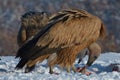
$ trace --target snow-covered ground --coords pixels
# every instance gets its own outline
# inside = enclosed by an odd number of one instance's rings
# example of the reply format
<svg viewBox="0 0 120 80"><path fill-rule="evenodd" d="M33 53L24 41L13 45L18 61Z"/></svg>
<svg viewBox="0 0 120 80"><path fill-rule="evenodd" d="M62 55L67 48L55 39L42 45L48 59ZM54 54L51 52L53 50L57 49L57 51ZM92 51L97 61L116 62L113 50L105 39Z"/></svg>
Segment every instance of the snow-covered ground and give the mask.
<svg viewBox="0 0 120 80"><path fill-rule="evenodd" d="M61 70L60 68L56 66L54 69L54 71L60 73L59 75L51 74L53 75L49 74L49 69L47 65L47 61L45 60L41 63L37 64L35 70L30 73L24 73L24 70L14 70L14 68L18 62L18 59L14 59L16 58L14 56L0 57L1 58L0 63L0 80L120 80L120 72L112 71L112 67L109 66L110 64L115 63L120 63L120 54L116 53L104 53L106 54L101 54L100 56L89 69L91 71L97 72L95 73L94 73L89 76L87 76L83 74L79 73L75 73L71 71L71 73L67 73L65 70ZM84 62L85 65L87 58L87 57L86 57L83 59L83 63L80 64L77 64L77 60L78 61L76 58L75 66L78 67L84 66L83 65Z"/></svg>

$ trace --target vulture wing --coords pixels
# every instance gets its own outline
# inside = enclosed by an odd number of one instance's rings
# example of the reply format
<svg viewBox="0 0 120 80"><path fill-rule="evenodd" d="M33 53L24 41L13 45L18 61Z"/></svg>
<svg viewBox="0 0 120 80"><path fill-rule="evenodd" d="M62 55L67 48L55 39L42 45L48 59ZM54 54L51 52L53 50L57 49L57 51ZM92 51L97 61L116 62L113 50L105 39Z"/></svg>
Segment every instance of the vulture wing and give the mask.
<svg viewBox="0 0 120 80"><path fill-rule="evenodd" d="M88 41L95 38L92 36L95 36L99 34L100 33L101 23L100 19L95 16L92 15L84 11L78 10L73 11L69 10L64 10L66 11L62 11L60 12L50 20L53 21L53 22L57 20L60 22L58 22L53 25L52 26L45 34L40 37L36 45L37 46L42 46L40 47L48 46L50 48L59 48L57 47L63 48L72 46L78 44L85 42L83 41ZM62 17L59 17L59 15L62 15Z"/></svg>

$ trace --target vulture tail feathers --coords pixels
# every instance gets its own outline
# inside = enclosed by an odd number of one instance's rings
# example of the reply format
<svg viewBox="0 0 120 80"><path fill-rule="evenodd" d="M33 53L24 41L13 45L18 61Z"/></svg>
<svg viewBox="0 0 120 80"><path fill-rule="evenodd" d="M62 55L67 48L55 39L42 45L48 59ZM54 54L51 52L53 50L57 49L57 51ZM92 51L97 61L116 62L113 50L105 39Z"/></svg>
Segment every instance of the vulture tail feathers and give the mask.
<svg viewBox="0 0 120 80"><path fill-rule="evenodd" d="M103 39L106 37L106 29L104 24L102 22L101 27L100 34L100 38Z"/></svg>
<svg viewBox="0 0 120 80"><path fill-rule="evenodd" d="M28 59L21 59L15 68L15 69L19 69L23 68L28 61Z"/></svg>

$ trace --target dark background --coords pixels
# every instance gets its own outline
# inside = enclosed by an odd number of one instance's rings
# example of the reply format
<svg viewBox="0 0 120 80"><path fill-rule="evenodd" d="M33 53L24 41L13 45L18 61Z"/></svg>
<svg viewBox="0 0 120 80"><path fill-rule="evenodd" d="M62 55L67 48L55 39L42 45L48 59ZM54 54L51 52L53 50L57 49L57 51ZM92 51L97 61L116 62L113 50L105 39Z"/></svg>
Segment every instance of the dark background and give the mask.
<svg viewBox="0 0 120 80"><path fill-rule="evenodd" d="M103 40L105 41L101 43L103 44L102 46L103 52L120 52L120 0L0 0L0 55L15 55L18 48L17 44L16 43L16 37L18 30L20 26L20 18L22 14L23 14L27 11L46 11L50 13L54 13L62 9L74 8L87 10L89 12L100 17L102 19L106 26L108 33L106 40Z"/></svg>

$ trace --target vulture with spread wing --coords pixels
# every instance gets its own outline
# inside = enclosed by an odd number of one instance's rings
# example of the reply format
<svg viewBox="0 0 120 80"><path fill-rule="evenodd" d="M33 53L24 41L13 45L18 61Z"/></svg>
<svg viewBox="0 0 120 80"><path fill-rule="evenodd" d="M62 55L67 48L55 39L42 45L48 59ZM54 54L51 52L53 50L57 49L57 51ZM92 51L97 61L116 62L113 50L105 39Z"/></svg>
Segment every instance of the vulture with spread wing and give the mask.
<svg viewBox="0 0 120 80"><path fill-rule="evenodd" d="M26 63L27 65L27 66L26 71L30 71L28 69L32 67L35 63L45 56L49 56L48 60L48 64L50 68L50 73L53 73L53 68L55 64L58 64L63 67L67 68L67 71L70 72L70 70L71 66L73 70L76 71L76 70L73 64L76 58L80 51L84 50L85 48L92 49L91 46L96 45L95 41L96 42L98 38L101 38L105 36L105 28L101 20L97 17L83 10L80 10L73 9L69 10L64 10L59 12L51 17L50 18L47 24L43 27L41 31L40 31L33 37L26 42L25 43L18 51L16 57L20 57L20 61L16 67L17 68L22 68Z"/></svg>

